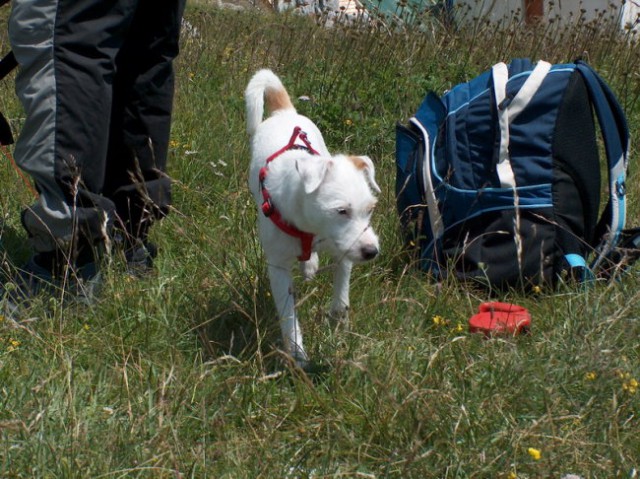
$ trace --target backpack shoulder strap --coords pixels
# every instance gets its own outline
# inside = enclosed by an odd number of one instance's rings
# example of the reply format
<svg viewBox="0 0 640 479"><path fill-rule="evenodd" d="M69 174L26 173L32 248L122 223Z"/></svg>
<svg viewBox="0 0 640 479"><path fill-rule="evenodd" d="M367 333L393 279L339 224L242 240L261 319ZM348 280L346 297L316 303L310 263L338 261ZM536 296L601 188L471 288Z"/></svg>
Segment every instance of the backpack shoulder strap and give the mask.
<svg viewBox="0 0 640 479"><path fill-rule="evenodd" d="M446 115L446 108L438 96L431 92L429 92L420 106L415 116L409 120L420 132L424 140L424 157L422 167L417 170L422 172L423 178L419 179L424 185L432 235L433 238L437 240L443 235L443 229L442 220L435 192L431 174L432 150L436 140L439 126L442 124Z"/></svg>
<svg viewBox="0 0 640 479"><path fill-rule="evenodd" d="M531 66L531 62L520 59L512 62L513 66L510 70L505 63L495 64L492 68L493 89L500 135L497 170L502 188L516 188L515 175L511 165L510 152L510 124L526 107L538 91L551 68L551 64L542 60L538 62L536 66L530 70L525 69ZM507 87L510 77L510 71L519 73L527 72L528 76L518 92L512 97L507 96Z"/></svg>
<svg viewBox="0 0 640 479"><path fill-rule="evenodd" d="M600 76L589 66L589 65L579 60L575 66L585 79L603 137L607 160L610 198L599 222L595 240L600 242L596 247L598 254L592 265L592 270L596 271L603 259L618 243L626 221L626 174L628 162L629 138L629 131L625 115L613 92Z"/></svg>

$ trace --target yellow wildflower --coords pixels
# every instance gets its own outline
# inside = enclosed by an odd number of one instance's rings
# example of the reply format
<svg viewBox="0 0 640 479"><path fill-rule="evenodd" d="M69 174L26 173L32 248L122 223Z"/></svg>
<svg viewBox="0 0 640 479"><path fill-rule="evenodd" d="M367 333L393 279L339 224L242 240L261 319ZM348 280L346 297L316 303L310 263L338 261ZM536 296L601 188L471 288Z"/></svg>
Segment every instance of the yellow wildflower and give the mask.
<svg viewBox="0 0 640 479"><path fill-rule="evenodd" d="M531 447L527 449L527 451L530 457L536 461L541 459L541 454L542 454L540 450L532 447Z"/></svg>
<svg viewBox="0 0 640 479"><path fill-rule="evenodd" d="M346 119L345 118L344 123L346 126L350 126L353 125L353 121L350 119Z"/></svg>
<svg viewBox="0 0 640 479"><path fill-rule="evenodd" d="M597 375L595 372L592 371L585 374L585 379L589 381L592 381L596 379Z"/></svg>
<svg viewBox="0 0 640 479"><path fill-rule="evenodd" d="M623 380L628 379L630 376L631 375L627 372L619 371L616 372L616 373L619 378Z"/></svg>
<svg viewBox="0 0 640 479"><path fill-rule="evenodd" d="M637 392L639 384L637 380L634 378L632 378L627 381L624 382L622 386L625 391L631 394L635 394Z"/></svg>
<svg viewBox="0 0 640 479"><path fill-rule="evenodd" d="M225 60L227 60L231 58L234 53L234 49L230 47L226 47L223 52L224 61Z"/></svg>
<svg viewBox="0 0 640 479"><path fill-rule="evenodd" d="M441 316L439 315L435 315L432 317L432 321L434 325L441 326L446 324L446 320Z"/></svg>
<svg viewBox="0 0 640 479"><path fill-rule="evenodd" d="M542 289L539 285L535 285L532 289L535 294L540 294L542 293Z"/></svg>
<svg viewBox="0 0 640 479"><path fill-rule="evenodd" d="M16 350L20 345L20 341L14 339L10 339L8 340L9 346L8 344L7 350L8 352L12 352Z"/></svg>
<svg viewBox="0 0 640 479"><path fill-rule="evenodd" d="M507 475L508 479L517 479L517 476L515 472L513 471L512 471Z"/></svg>

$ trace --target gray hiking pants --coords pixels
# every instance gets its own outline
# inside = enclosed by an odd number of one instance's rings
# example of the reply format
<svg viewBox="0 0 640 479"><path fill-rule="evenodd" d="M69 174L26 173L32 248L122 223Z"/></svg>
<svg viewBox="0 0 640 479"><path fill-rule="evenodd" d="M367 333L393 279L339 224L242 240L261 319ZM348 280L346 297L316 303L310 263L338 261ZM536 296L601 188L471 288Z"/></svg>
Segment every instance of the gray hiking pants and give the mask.
<svg viewBox="0 0 640 479"><path fill-rule="evenodd" d="M12 48L20 67L16 80L16 91L27 115L15 148L15 158L19 166L31 175L39 192L38 201L22 213L22 220L36 253L67 247L79 238L94 245L104 241L113 227L121 229L130 240L145 239L150 224L167 213L171 198L171 181L165 174L174 86L172 61L177 56L180 25L186 0L13 0L8 32Z"/></svg>

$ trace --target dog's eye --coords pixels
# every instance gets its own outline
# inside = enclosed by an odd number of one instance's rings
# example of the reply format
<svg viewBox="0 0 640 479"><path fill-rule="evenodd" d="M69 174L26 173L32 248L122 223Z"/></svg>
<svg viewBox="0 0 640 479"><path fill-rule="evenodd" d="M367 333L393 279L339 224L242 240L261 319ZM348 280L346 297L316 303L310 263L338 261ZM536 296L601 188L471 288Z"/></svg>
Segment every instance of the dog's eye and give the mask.
<svg viewBox="0 0 640 479"><path fill-rule="evenodd" d="M350 212L349 209L345 208L339 208L335 211L341 216L350 216Z"/></svg>

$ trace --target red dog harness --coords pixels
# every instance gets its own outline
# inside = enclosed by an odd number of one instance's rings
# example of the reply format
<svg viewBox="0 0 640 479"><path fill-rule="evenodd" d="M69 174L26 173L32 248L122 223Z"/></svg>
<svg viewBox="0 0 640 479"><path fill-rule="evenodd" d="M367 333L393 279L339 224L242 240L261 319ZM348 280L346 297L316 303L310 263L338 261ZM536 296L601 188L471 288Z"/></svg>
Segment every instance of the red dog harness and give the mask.
<svg viewBox="0 0 640 479"><path fill-rule="evenodd" d="M264 215L269 218L280 230L289 235L299 239L301 242L302 254L297 258L301 261L306 261L310 259L314 235L300 230L296 227L283 219L280 212L274 206L269 192L264 183L267 175L269 163L285 152L290 150L299 149L304 149L315 155L320 155L311 145L306 134L300 127L296 126L290 139L288 144L267 158L265 166L260 169L259 176L259 182L263 198L263 202L261 208ZM296 145L298 138L305 144L303 145Z"/></svg>

